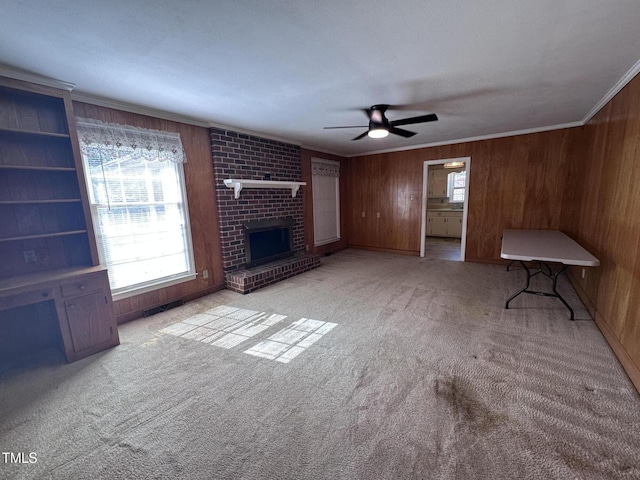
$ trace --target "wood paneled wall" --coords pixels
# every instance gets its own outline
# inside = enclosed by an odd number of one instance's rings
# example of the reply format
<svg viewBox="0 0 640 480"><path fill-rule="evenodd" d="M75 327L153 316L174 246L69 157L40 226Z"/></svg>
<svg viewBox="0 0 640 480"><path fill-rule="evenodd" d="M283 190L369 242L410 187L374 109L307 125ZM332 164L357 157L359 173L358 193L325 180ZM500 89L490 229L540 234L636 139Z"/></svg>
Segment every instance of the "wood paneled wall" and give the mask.
<svg viewBox="0 0 640 480"><path fill-rule="evenodd" d="M567 152L577 140L573 128L554 131L458 144L351 158L349 187L351 232L349 239L350 245L394 250L419 255L423 168L423 161L471 156L466 258L471 261L499 262L502 230L509 228L530 228L559 229L565 189L568 178Z"/></svg>
<svg viewBox="0 0 640 480"><path fill-rule="evenodd" d="M350 211L348 206L349 200L348 190L349 180L349 163L346 158L338 156L306 149L301 149L302 173L302 181L308 184L302 188L303 194L304 226L304 242L310 253L322 255L329 253L334 253L348 247L348 242L350 223L348 220ZM341 239L340 241L315 247L314 242L313 192L311 165L311 158L317 158L336 161L340 162L340 225Z"/></svg>
<svg viewBox="0 0 640 480"><path fill-rule="evenodd" d="M569 155L571 175L567 182L568 192L566 211L563 211L561 227L601 260L601 266L596 269L586 269L584 280L580 269L572 269L571 276L573 283L587 305L595 316L597 323L636 386L640 391L640 78L638 75L584 127L580 129Z"/></svg>
<svg viewBox="0 0 640 480"><path fill-rule="evenodd" d="M120 323L142 316L143 310L179 299L191 299L224 288L224 282L216 200L214 189L213 169L209 130L205 128L77 102L73 105L76 116L152 129L179 132L188 159L184 169L195 261L198 277L194 280L114 302L115 315ZM209 279L203 279L202 270L209 270Z"/></svg>

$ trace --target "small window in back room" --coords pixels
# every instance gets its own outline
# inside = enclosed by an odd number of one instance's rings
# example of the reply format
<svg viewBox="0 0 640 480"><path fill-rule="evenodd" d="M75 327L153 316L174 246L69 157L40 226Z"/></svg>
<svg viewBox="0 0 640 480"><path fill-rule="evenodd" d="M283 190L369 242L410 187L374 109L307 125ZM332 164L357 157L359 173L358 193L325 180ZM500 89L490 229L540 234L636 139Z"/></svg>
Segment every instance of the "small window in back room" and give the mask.
<svg viewBox="0 0 640 480"><path fill-rule="evenodd" d="M448 175L448 186L447 190L450 203L460 203L464 202L465 189L466 181L466 170L461 172L453 172Z"/></svg>
<svg viewBox="0 0 640 480"><path fill-rule="evenodd" d="M100 260L108 269L111 288L114 295L129 295L195 278L195 274L183 168L186 159L179 134L138 128L78 118L78 131L92 216Z"/></svg>

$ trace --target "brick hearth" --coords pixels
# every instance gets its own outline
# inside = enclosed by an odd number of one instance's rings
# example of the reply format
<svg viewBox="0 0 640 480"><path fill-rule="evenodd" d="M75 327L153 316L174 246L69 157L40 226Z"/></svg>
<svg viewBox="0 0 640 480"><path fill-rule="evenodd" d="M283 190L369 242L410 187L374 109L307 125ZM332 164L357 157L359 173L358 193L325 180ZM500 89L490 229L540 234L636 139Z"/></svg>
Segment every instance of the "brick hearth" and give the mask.
<svg viewBox="0 0 640 480"><path fill-rule="evenodd" d="M311 255L305 255L302 194L303 185L295 198L291 198L291 191L286 189L243 189L239 199L234 199L233 190L226 187L222 180L232 178L263 180L267 174L275 181L302 181L302 171L300 147L293 145L227 130L211 128L210 131L217 202L218 206L223 262L227 288L245 293L319 266L319 259ZM267 218L294 218L293 233L294 257L246 270L243 222ZM240 283L248 286L239 288Z"/></svg>
<svg viewBox="0 0 640 480"><path fill-rule="evenodd" d="M226 274L226 285L228 289L240 293L245 294L257 289L277 282L320 266L320 259L318 255L300 254L293 257L276 261L265 265L248 269L240 269Z"/></svg>

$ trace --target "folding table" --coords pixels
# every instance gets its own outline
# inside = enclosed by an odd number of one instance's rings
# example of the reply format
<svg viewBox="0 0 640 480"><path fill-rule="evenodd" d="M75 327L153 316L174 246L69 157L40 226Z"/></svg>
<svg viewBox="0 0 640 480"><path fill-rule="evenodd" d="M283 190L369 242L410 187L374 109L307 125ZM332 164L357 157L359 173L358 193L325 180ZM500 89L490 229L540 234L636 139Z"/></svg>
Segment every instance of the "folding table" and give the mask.
<svg viewBox="0 0 640 480"><path fill-rule="evenodd" d="M527 273L527 277L525 285L522 289L512 295L505 303L505 308L509 309L509 303L519 295L523 293L554 297L558 298L567 308L570 312L570 319L574 321L574 311L557 290L557 277L572 265L579 266L592 267L600 265L599 260L565 234L557 230L523 230L509 229L503 231L501 258L519 262ZM552 280L552 293L529 290L531 277L541 274ZM532 273L524 262L538 262L538 269ZM562 265L560 269L554 272L548 263L558 263Z"/></svg>

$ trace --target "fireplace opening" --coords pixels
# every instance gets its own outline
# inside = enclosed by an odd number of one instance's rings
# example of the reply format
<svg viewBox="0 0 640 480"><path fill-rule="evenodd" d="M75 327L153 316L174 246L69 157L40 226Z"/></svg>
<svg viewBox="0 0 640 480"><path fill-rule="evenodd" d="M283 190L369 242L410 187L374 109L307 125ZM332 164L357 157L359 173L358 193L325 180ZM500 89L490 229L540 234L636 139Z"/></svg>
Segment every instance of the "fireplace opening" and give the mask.
<svg viewBox="0 0 640 480"><path fill-rule="evenodd" d="M272 219L248 221L243 224L244 229L246 264L248 268L264 264L294 255L293 240L293 232L294 218L284 218L282 219Z"/></svg>

